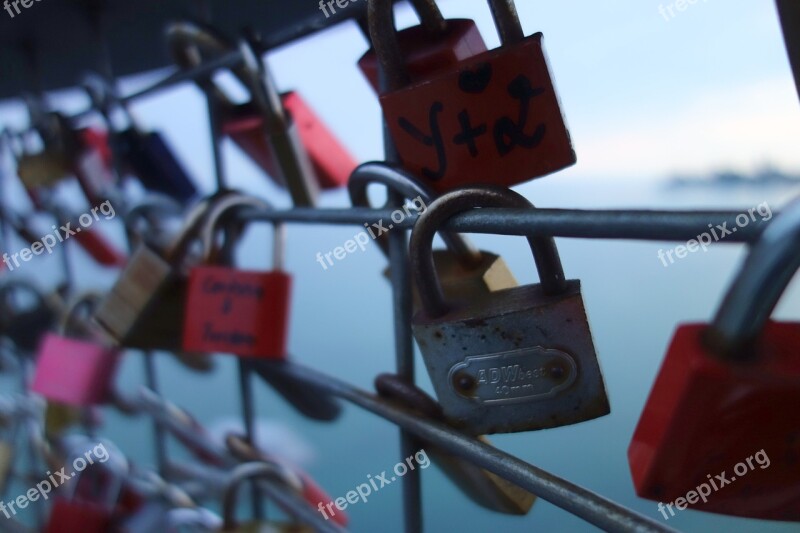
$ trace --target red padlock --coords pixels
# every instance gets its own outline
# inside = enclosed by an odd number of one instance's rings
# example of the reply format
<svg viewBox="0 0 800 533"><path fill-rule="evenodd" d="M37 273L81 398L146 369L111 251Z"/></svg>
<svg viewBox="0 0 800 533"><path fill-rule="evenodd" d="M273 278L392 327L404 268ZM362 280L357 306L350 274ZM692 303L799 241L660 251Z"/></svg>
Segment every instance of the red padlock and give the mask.
<svg viewBox="0 0 800 533"><path fill-rule="evenodd" d="M193 268L190 274L183 332L183 347L185 351L207 353L221 352L241 356L274 359L285 359L287 355L288 328L290 311L291 276L283 270L284 230L282 224L275 224L273 271L264 272L244 271L228 267L204 265ZM220 217L207 222L205 240L210 243L218 229L217 224L226 213L220 213ZM248 203L232 204L229 210L246 205L253 205L251 199ZM239 195L243 203L248 197Z"/></svg>
<svg viewBox="0 0 800 533"><path fill-rule="evenodd" d="M89 295L81 298L67 314L63 327L64 335L48 334L40 346L31 390L43 396L48 400L76 407L86 407L106 403L109 399L120 356L119 351L94 339L86 324L87 318L82 319L80 339L76 338L73 322L77 322L76 312L84 310L90 315L99 297Z"/></svg>
<svg viewBox="0 0 800 533"><path fill-rule="evenodd" d="M541 33L525 37L511 0L490 0L503 43L503 47L473 56L421 80L415 81L405 68L392 19L392 4L390 0L376 0L369 3L370 30L371 38L387 80L388 90L380 98L385 120L403 166L412 173L426 180L433 189L442 193L470 184L516 185L563 169L575 163L576 158L544 52Z"/></svg>
<svg viewBox="0 0 800 533"><path fill-rule="evenodd" d="M102 496L107 501L103 502L96 498L86 499L77 495L79 491L80 473L75 473L69 480L72 497L57 496L54 501L47 524L44 529L44 533L105 533L111 530L114 514L114 510L119 498L123 483L123 478L112 474L114 486L105 488L102 492Z"/></svg>
<svg viewBox="0 0 800 533"><path fill-rule="evenodd" d="M435 2L431 0L417 1L415 7L423 24L404 29L396 34L403 66L412 82L419 82L441 72L452 68L459 63L486 51L487 47L474 21L467 19L444 19ZM379 63L375 49L371 48L358 62L358 66L376 93L380 94Z"/></svg>
<svg viewBox="0 0 800 533"><path fill-rule="evenodd" d="M750 253L711 325L689 324L678 327L633 436L627 455L638 495L661 502L658 507L666 519L689 506L694 510L761 519L800 521L800 426L796 410L800 400L800 358L796 352L800 342L800 323L773 322L768 317L800 264L800 203L795 203L770 223Z"/></svg>
<svg viewBox="0 0 800 533"><path fill-rule="evenodd" d="M114 184L113 163L112 156L107 133L95 128L85 128L70 133L76 138L75 143L78 147L72 165L74 173L89 203L94 206L98 205L107 199L108 189Z"/></svg>
<svg viewBox="0 0 800 533"><path fill-rule="evenodd" d="M302 143L307 152L321 188L325 190L336 189L344 186L357 165L356 160L299 93L294 90L280 95L284 108L297 129ZM221 130L271 177L277 177L280 181L281 171L269 145L269 137L265 136L264 116L249 104L230 108Z"/></svg>

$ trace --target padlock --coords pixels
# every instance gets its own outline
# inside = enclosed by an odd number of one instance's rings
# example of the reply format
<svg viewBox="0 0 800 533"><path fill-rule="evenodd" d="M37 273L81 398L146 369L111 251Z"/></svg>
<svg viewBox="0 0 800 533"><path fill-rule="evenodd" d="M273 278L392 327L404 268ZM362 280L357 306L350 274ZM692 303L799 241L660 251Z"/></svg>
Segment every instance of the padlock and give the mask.
<svg viewBox="0 0 800 533"><path fill-rule="evenodd" d="M144 130L137 121L130 109L117 95L112 83L98 76L90 76L85 79L84 86L93 102L107 118L110 132L110 143L118 157L121 169L134 175L147 190L167 195L183 205L192 200L198 193L194 182L165 139L159 132ZM111 113L115 107L121 110L128 124L120 128L111 124Z"/></svg>
<svg viewBox="0 0 800 533"><path fill-rule="evenodd" d="M413 334L419 346L436 394L448 423L468 433L475 435L544 429L582 422L608 414L610 410L603 380L582 298L579 279L566 281L553 238L528 237L539 273L540 283L493 292L478 301L444 300L431 255L433 236L438 228L455 214L478 207L532 208L523 196L507 189L487 186L459 189L437 199L419 218L412 233L410 247L411 269L420 291L422 309L412 319Z"/></svg>
<svg viewBox="0 0 800 533"><path fill-rule="evenodd" d="M396 33L400 62L413 83L429 78L487 50L486 45L474 21L467 19L444 19L434 0L413 0L412 5L416 10L422 24L404 29ZM379 71L379 62L374 46L358 61L358 66L376 93L381 93Z"/></svg>
<svg viewBox="0 0 800 533"><path fill-rule="evenodd" d="M524 515L529 512L536 500L535 495L493 473L474 465L472 462L443 451L430 442L424 442L424 448L433 461L462 492L475 503L487 509L501 513L515 515ZM394 374L381 374L375 378L375 386L379 395L398 402L434 420L442 420L442 411L440 405L422 390ZM490 441L483 435L476 438L485 444L491 445Z"/></svg>
<svg viewBox="0 0 800 533"><path fill-rule="evenodd" d="M220 531L226 533L311 533L315 530L309 526L298 524L282 524L258 522L252 522L245 524L239 524L235 517L237 502L237 493L240 486L245 482L264 478L278 481L286 485L287 490L298 492L302 489L298 484L298 480L292 476L288 475L286 469L271 463L256 462L242 464L233 470L226 488L223 503L223 525Z"/></svg>
<svg viewBox="0 0 800 533"><path fill-rule="evenodd" d="M281 94L280 98L289 122L297 128L301 143L307 152L321 189L326 190L337 189L346 185L350 175L357 165L353 156L322 120L306 100L296 90ZM265 122L263 114L251 103L229 107L224 112L222 130L234 143L282 187L287 187L282 172L269 146L270 138L265 135Z"/></svg>
<svg viewBox="0 0 800 533"><path fill-rule="evenodd" d="M19 349L28 352L35 350L45 332L53 326L56 320L56 312L50 300L41 293L36 287L29 283L21 280L9 280L0 287L0 332L12 340Z"/></svg>
<svg viewBox="0 0 800 533"><path fill-rule="evenodd" d="M114 508L122 491L123 477L104 470L103 473L110 474L103 477L112 479L112 487L104 487L99 495L95 494L92 498L83 499L77 495L80 488L80 482L87 470L76 472L69 480L68 490L71 496L56 496L46 525L43 533L106 533L112 526ZM97 469L100 465L94 464L93 468Z"/></svg>
<svg viewBox="0 0 800 533"><path fill-rule="evenodd" d="M18 162L17 173L24 186L29 190L52 186L71 175L71 160L67 154L51 150L45 150L38 153L23 153Z"/></svg>
<svg viewBox="0 0 800 533"><path fill-rule="evenodd" d="M111 158L111 151L109 144L108 134L96 128L84 128L71 132L77 139L76 144L78 148L72 163L72 171L76 177L84 194L90 205L97 206L108 200L110 191L115 186L115 178Z"/></svg>
<svg viewBox="0 0 800 533"><path fill-rule="evenodd" d="M437 192L442 193L461 186L486 183L511 186L564 169L575 163L576 158L544 53L541 32L525 38L512 0L489 0L503 43L501 48L472 56L426 78L414 81L405 69L393 22L391 0L373 0L368 4L370 36L382 69L386 74L388 90L381 95L380 100L387 126L403 166L413 174L421 177Z"/></svg>
<svg viewBox="0 0 800 533"><path fill-rule="evenodd" d="M126 347L151 350L181 351L182 336L188 281L187 262L194 249L195 241L208 235L203 231L206 224L213 226L221 215L227 213L232 207L251 206L262 207L264 203L255 199L244 200L241 196L224 192L201 204L189 216L187 222L176 241L164 257L144 244L139 246L118 280L97 311L95 319L109 335ZM203 256L210 257L214 243L207 240L203 244Z"/></svg>
<svg viewBox="0 0 800 533"><path fill-rule="evenodd" d="M267 66L261 59L251 44L243 41L239 44L244 66L233 71L251 93L251 104L241 107L234 106L221 90L206 78L199 82L221 119L219 127L223 133L227 132L243 151L265 170L270 178L279 186L287 188L296 207L315 206L321 184L309 155L310 146L303 144L302 130L283 104ZM167 32L173 54L177 62L184 68L196 67L204 54L224 55L235 48L228 40L211 29L192 23L183 22L172 25ZM330 163L320 164L327 170L335 169L336 175L326 176L326 180L344 180L342 162L337 154L327 154L328 149L341 147L330 145L326 147L314 147L315 152L322 156L320 163L331 157ZM321 128L310 128L305 126L306 134L323 132ZM314 141L330 140L314 137ZM302 116L303 110L298 106L297 110ZM253 123L254 114L257 121Z"/></svg>
<svg viewBox="0 0 800 533"><path fill-rule="evenodd" d="M447 250L433 250L434 263L446 298L479 299L491 292L518 286L517 282L504 260L498 255L485 251L480 251L463 235L451 232L440 232L447 246ZM384 163L371 162L359 166L351 177L348 185L351 201L354 207L369 207L368 188L371 183L379 183L385 185L389 191L397 193L406 200L419 201L426 207L433 202L435 195L429 188L414 177L400 168ZM388 234L384 233L376 236L376 242L388 259L389 257ZM418 289L413 286L413 302L415 310L419 308L420 302ZM384 273L385 277L390 278L389 266Z"/></svg>
<svg viewBox="0 0 800 533"><path fill-rule="evenodd" d="M63 404L58 402L48 401L46 404L44 416L44 433L47 438L55 438L60 436L66 431L72 427L77 425L84 421L84 414L80 408Z"/></svg>
<svg viewBox="0 0 800 533"><path fill-rule="evenodd" d="M107 403L109 398L120 357L119 350L100 342L98 334L92 335L86 323L100 296L88 294L79 298L65 317L60 334L53 333L46 335L39 349L31 390L39 394L48 400L75 407L85 407ZM77 329L77 312L88 311L88 315Z"/></svg>
<svg viewBox="0 0 800 533"><path fill-rule="evenodd" d="M638 496L668 504L686 509L768 520L800 521L800 471L797 460L800 455L800 427L797 422L797 405L800 398L800 357L796 356L800 338L800 323L771 321L770 315L800 264L800 203L794 202L772 221L753 246L726 295L711 324L684 324L677 327L634 434L627 455Z"/></svg>
<svg viewBox="0 0 800 533"><path fill-rule="evenodd" d="M288 477L297 476L301 485L301 494L304 500L312 507L318 506L320 502L330 502L334 499L309 475L293 466L291 470L277 459L268 455L251 444L248 440L241 436L233 434L228 434L225 439L227 447L234 456L241 461L266 463L275 466L276 468L289 470L284 474ZM349 523L349 516L339 509L330 519L345 528Z"/></svg>
<svg viewBox="0 0 800 533"><path fill-rule="evenodd" d="M274 229L272 270L267 272L245 271L226 266L204 265L194 267L190 272L183 332L183 350L191 352L228 353L240 356L283 360L287 358L287 347L292 277L282 269L285 244L285 233L283 224L275 223ZM214 225L227 213L220 213L220 217L205 227L208 234L204 240L211 241L218 228ZM241 196L241 204L230 203L232 209L246 205L254 205L247 197Z"/></svg>

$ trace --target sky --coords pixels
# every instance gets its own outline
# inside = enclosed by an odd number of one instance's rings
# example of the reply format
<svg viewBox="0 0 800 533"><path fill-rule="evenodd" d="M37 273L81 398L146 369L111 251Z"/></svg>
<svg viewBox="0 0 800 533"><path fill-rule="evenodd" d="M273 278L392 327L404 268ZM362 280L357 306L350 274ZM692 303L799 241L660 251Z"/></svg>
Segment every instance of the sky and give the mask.
<svg viewBox="0 0 800 533"><path fill-rule="evenodd" d="M656 180L675 174L698 174L727 169L749 172L769 162L790 171L800 171L800 153L794 142L800 135L800 112L774 4L771 0L700 0L669 16L671 3L646 0L617 0L611 3L562 0L555 2L519 1L517 6L526 33L543 32L552 70L578 156L578 165L549 179L577 180L584 179ZM368 46L355 25L348 23L268 54L268 61L282 90L297 89L360 160L381 159L379 103L354 64ZM205 107L200 91L190 84L132 106L141 123L162 130L196 176L208 188L213 183ZM474 18L490 48L499 45L488 9L484 0L444 0L439 3L445 16ZM262 182L256 168L233 148L227 158L233 181ZM0 123L25 125L25 113L17 103L0 105ZM54 96L55 106L78 110L87 104L82 96L69 91ZM123 89L137 88L164 75L159 73L122 80ZM405 5L398 12L399 27L416 23L413 12Z"/></svg>

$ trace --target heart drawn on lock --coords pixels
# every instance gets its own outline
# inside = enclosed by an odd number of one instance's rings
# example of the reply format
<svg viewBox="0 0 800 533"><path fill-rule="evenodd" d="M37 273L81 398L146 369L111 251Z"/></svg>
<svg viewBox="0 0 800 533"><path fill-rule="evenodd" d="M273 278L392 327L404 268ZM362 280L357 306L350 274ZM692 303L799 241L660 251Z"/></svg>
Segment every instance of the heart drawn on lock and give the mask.
<svg viewBox="0 0 800 533"><path fill-rule="evenodd" d="M493 72L491 63L486 62L478 65L473 69L465 70L460 73L459 78L459 87L462 92L473 94L479 94L484 92L487 88L492 78Z"/></svg>

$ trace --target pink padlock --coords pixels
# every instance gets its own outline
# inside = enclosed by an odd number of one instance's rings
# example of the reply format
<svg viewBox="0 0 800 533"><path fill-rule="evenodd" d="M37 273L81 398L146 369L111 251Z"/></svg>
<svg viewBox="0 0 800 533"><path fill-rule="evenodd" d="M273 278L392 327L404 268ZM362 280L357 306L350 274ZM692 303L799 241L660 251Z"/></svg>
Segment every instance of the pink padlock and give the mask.
<svg viewBox="0 0 800 533"><path fill-rule="evenodd" d="M86 407L108 402L120 355L117 349L106 345L91 338L79 339L64 335L51 333L46 335L41 344L38 352L35 375L31 389L49 400L77 407ZM67 315L63 328L68 335L72 328L71 323L75 318L76 311L87 306L91 308L97 302L94 296L81 298ZM83 336L91 337L84 326Z"/></svg>

